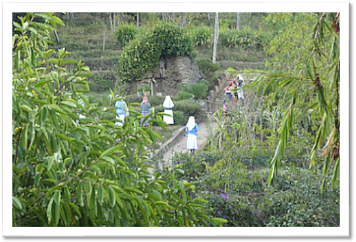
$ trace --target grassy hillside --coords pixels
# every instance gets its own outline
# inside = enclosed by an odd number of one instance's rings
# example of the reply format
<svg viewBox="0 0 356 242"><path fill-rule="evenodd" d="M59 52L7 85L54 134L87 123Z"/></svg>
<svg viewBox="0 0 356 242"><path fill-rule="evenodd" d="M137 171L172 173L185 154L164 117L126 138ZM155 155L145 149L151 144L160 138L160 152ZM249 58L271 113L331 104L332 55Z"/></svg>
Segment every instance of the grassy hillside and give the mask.
<svg viewBox="0 0 356 242"><path fill-rule="evenodd" d="M60 16L67 25L63 27L59 25L57 33L60 40L60 44L54 43L50 48L64 48L72 53L71 58L81 60L88 66L94 75L88 78L90 84L91 92L108 92L110 88L114 88L117 78L117 67L122 48L116 39L115 33L118 29L118 22L115 23L115 30L111 31L110 23L108 16L103 15L99 16L95 13L74 13L74 19L69 19L68 14ZM195 61L206 76L209 82L213 83L219 75L223 73L230 66L235 68L256 67L256 65L263 68L263 62L266 57L264 51L254 49L254 48L243 49L229 48L219 45L217 51L217 64L213 69L211 61L213 54L213 44L203 45L199 45L195 46L195 51L197 55ZM186 13L186 19L187 23L186 28L189 33L194 33L195 30L204 26L213 34L215 13L210 13L210 21L207 13ZM241 17L241 26L248 29L258 31L266 14L262 13L243 13ZM229 29L236 29L236 13L219 13L220 25L220 30ZM140 13L140 28L148 28L163 16L158 13ZM136 18L134 13L121 14L121 20L120 24L127 23L131 23L136 25ZM174 13L175 22L181 21L182 13ZM104 32L107 37L105 44L105 48L103 51L103 40ZM210 42L213 43L213 37L211 33ZM104 22L106 25L106 31L104 31ZM51 38L55 40L53 32Z"/></svg>

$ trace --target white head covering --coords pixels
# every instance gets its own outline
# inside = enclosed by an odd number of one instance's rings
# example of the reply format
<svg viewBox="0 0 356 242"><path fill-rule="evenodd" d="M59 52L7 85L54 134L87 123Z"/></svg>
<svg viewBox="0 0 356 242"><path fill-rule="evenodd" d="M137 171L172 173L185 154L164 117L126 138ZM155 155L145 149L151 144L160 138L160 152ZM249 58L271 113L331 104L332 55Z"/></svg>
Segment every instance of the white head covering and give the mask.
<svg viewBox="0 0 356 242"><path fill-rule="evenodd" d="M244 83L244 80L241 74L239 74L238 77L238 79L243 81Z"/></svg>
<svg viewBox="0 0 356 242"><path fill-rule="evenodd" d="M171 96L166 96L164 101L163 106L165 108L170 108L174 107L174 105L170 97Z"/></svg>
<svg viewBox="0 0 356 242"><path fill-rule="evenodd" d="M190 116L187 124L186 127L188 127L188 130L192 130L194 128L195 124L195 117L194 116Z"/></svg>

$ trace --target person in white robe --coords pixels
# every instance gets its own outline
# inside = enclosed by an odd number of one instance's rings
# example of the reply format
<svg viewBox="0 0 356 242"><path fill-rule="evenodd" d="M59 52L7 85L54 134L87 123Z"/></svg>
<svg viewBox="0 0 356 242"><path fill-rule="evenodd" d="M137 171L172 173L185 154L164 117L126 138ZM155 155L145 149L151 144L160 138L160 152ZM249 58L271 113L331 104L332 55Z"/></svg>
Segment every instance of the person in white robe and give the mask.
<svg viewBox="0 0 356 242"><path fill-rule="evenodd" d="M188 122L186 126L186 131L188 135L187 144L187 149L192 153L193 153L198 149L197 138L197 133L199 129L197 124L195 122L195 118L194 116L190 116Z"/></svg>
<svg viewBox="0 0 356 242"><path fill-rule="evenodd" d="M238 99L244 99L243 91L242 86L244 84L244 80L241 74L239 74L238 77L238 92L237 90L238 95Z"/></svg>
<svg viewBox="0 0 356 242"><path fill-rule="evenodd" d="M172 115L170 116L163 116L163 121L168 124L174 124L173 115L173 110L174 104L170 97L171 96L166 96L163 105L164 109L164 113Z"/></svg>
<svg viewBox="0 0 356 242"><path fill-rule="evenodd" d="M81 106L85 106L85 104L83 100L81 99L79 99L78 102ZM83 119L87 117L86 116L79 113L76 114L79 116L79 119ZM76 124L80 123L79 122L79 120L76 120ZM79 108L79 111L83 110L81 109L83 108Z"/></svg>

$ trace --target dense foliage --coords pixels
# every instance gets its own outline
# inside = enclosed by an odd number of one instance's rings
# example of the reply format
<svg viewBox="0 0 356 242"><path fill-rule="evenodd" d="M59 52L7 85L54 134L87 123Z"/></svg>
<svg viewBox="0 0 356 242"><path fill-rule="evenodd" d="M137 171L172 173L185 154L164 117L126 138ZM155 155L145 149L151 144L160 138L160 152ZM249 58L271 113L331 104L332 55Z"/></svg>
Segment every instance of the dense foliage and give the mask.
<svg viewBox="0 0 356 242"><path fill-rule="evenodd" d="M193 45L190 38L187 35L185 31L175 24L167 22L159 22L150 30L144 30L138 33L132 41L126 46L124 48L119 61L118 72L120 79L129 81L138 80L145 77L144 76L147 72L157 67L159 63L159 58L163 55L175 55L179 56L184 55L188 55L194 58Z"/></svg>
<svg viewBox="0 0 356 242"><path fill-rule="evenodd" d="M89 69L79 61L64 59L69 53L64 50L48 50L49 37L48 32L53 30L57 24L63 24L61 20L49 13L28 13L21 20L22 25L14 23L17 29L22 34L13 36L13 88L12 92L13 118L12 198L13 226L175 226L216 226L227 221L219 218L214 218L206 214L207 202L199 198L188 194L188 190L194 190L194 185L177 179L175 174L182 171L176 168L171 172L150 174L145 162L148 158L144 145L154 143L161 135L150 128L139 127L140 114L136 113L136 117L128 116L122 127L116 127L110 120L89 118L91 114L101 111L111 112L114 107L101 110L88 102L88 98L83 93L89 91L85 77L89 75ZM166 130L160 115L151 114L150 125L156 123ZM70 64L76 64L76 68L70 71L65 67ZM118 100L111 93L110 104ZM43 23L35 22L34 17L44 19ZM79 113L87 117L77 122ZM129 112L134 113L131 106Z"/></svg>
<svg viewBox="0 0 356 242"><path fill-rule="evenodd" d="M254 31L250 29L246 28L245 28L241 30L228 29L219 33L219 41L220 45L229 48L244 49L253 48L261 51L267 46L268 46L271 39L269 34L265 32L259 31L261 32Z"/></svg>
<svg viewBox="0 0 356 242"><path fill-rule="evenodd" d="M312 140L313 145L308 145L303 147L312 147L310 154L310 167L323 164L323 182L321 186L321 190L325 189L328 180L334 187L338 182L338 176L340 164L339 148L340 142L339 86L340 80L339 13L296 13L275 13L268 16L271 21L281 24L286 25L286 31L275 37L269 51L275 53L275 62L279 64L274 68L275 72L256 70L245 70L241 73L255 75L256 81L246 86L255 89L260 88L265 89L269 88L275 93L282 93L284 99L275 106L284 114L278 131L280 137L272 161L271 173L269 179L270 184L274 180L288 144L298 131L304 129L306 134L314 133ZM318 126L316 132L310 132L308 122ZM328 171L333 168L333 174L332 179L328 179ZM295 40L290 37L299 35L301 39ZM230 68L229 73L239 73ZM316 153L322 149L322 156ZM303 121L296 125L301 119Z"/></svg>
<svg viewBox="0 0 356 242"><path fill-rule="evenodd" d="M124 24L118 28L115 34L117 41L122 45L120 46L125 46L125 44L129 43L133 38L134 40L135 35L137 32L138 31L136 26L132 24Z"/></svg>

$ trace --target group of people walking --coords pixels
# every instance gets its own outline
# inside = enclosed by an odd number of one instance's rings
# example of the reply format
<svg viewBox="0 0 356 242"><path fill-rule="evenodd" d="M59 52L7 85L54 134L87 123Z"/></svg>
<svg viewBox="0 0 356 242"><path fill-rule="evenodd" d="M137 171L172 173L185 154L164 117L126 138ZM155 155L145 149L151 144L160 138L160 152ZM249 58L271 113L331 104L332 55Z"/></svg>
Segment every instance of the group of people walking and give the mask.
<svg viewBox="0 0 356 242"><path fill-rule="evenodd" d="M116 127L117 126L123 126L125 118L128 114L128 107L126 103L123 99L115 101L115 104L117 116L116 115L117 122L115 122ZM155 111L151 108L150 102L149 104L148 100L148 96L144 96L142 101L141 104L141 112L142 116L140 125L148 128L151 117L146 118L150 113ZM169 116L164 115L163 120L166 124L174 124L173 114L173 110L174 104L170 97L171 96L166 96L166 97L163 104L164 110L165 113L171 115ZM118 98L122 98L120 97L115 97Z"/></svg>
<svg viewBox="0 0 356 242"><path fill-rule="evenodd" d="M235 103L235 99L244 99L242 87L244 80L241 74L239 74L238 79L234 79L225 89L225 94L223 110L225 115L227 111L226 98L234 103ZM187 148L192 154L198 149L197 134L199 130L198 126L195 121L195 116L190 116L188 121L186 125L186 132L188 136L187 143ZM120 99L115 102L116 112L117 116L116 117L117 121L115 123L116 126L123 126L125 118L128 114L129 109L125 101L121 97L117 96L115 97ZM167 125L174 124L173 114L173 110L174 104L170 96L166 96L163 104L164 112L170 116L164 115L163 120ZM148 127L149 125L150 117L146 118L150 113L154 111L148 101L148 97L144 96L141 105L141 113L143 117L141 119L141 126ZM79 118L85 118L85 116L78 113ZM84 106L83 100L79 100L79 103Z"/></svg>
<svg viewBox="0 0 356 242"><path fill-rule="evenodd" d="M235 99L244 99L243 91L242 88L243 83L244 85L244 80L241 74L239 74L238 77L238 79L234 79L224 90L225 90L225 94L227 98L235 103ZM233 94L232 89L236 89L236 90Z"/></svg>
<svg viewBox="0 0 356 242"><path fill-rule="evenodd" d="M197 137L197 133L199 129L195 121L195 117L190 115L188 122L186 126L186 131L188 135L187 148L190 152L194 153L198 148ZM115 122L115 126L122 126L124 122L125 116L127 116L128 110L127 103L123 100L118 100L115 104L117 114L116 119L119 121ZM171 125L169 124L174 124L173 114L173 110L174 104L170 96L166 96L163 105L164 109L164 113L170 115L164 115L163 120L166 124ZM150 103L148 101L148 97L144 96L141 105L141 113L143 117L141 119L141 126L148 127L149 125L148 123L151 118L150 117L146 118L152 111Z"/></svg>

